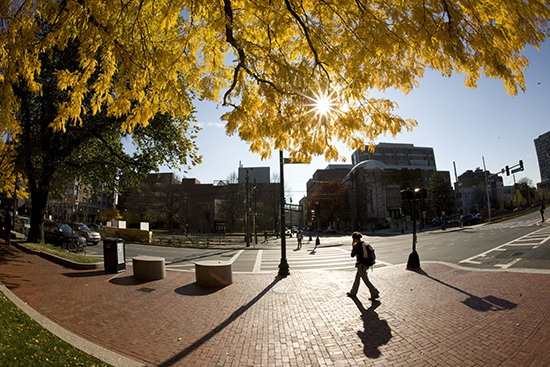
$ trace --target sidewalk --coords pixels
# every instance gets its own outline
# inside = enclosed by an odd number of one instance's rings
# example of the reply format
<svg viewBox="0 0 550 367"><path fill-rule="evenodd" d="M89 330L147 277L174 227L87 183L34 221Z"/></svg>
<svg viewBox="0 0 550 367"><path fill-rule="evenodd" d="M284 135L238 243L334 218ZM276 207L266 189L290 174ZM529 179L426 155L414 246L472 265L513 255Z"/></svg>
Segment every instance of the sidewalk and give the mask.
<svg viewBox="0 0 550 367"><path fill-rule="evenodd" d="M406 271L404 265L380 268L368 274L381 293L381 301L370 304L365 286L361 284L358 301L346 297L354 276L353 272L333 271L292 272L288 278L277 279L275 274L233 274L234 284L221 289L212 289L196 286L194 272L167 271L167 278L155 282L135 283L131 266L119 274L106 274L102 271L77 271L67 269L15 248L1 245L0 250L0 282L40 314L65 329L89 341L147 366L370 366L474 366L549 366L550 360L550 274L492 271L475 271L439 263L423 263L421 272Z"/></svg>

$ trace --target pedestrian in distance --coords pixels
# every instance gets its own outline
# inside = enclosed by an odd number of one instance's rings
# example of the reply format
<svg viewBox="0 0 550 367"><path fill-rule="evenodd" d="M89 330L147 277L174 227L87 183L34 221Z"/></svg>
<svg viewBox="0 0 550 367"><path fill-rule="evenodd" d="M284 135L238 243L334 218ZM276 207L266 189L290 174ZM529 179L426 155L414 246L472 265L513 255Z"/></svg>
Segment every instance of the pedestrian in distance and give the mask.
<svg viewBox="0 0 550 367"><path fill-rule="evenodd" d="M6 211L6 215L4 217L4 221L3 225L5 240L5 244L9 246L11 245L11 231L12 227L11 218L10 212Z"/></svg>
<svg viewBox="0 0 550 367"><path fill-rule="evenodd" d="M545 202L546 201L542 200L540 208L540 212L542 220L543 223L545 221L544 217L545 207Z"/></svg>
<svg viewBox="0 0 550 367"><path fill-rule="evenodd" d="M350 292L346 293L348 297L356 297L357 295L361 279L362 279L370 292L369 300L373 301L379 298L379 291L370 281L368 277L368 269L374 265L375 259L374 251L370 245L361 240L362 234L358 232L354 232L352 235L352 246L351 257L356 257L356 265L357 270L354 282Z"/></svg>
<svg viewBox="0 0 550 367"><path fill-rule="evenodd" d="M296 237L297 237L298 244L297 246L297 250L301 249L302 247L303 234L301 230L299 229L298 229Z"/></svg>

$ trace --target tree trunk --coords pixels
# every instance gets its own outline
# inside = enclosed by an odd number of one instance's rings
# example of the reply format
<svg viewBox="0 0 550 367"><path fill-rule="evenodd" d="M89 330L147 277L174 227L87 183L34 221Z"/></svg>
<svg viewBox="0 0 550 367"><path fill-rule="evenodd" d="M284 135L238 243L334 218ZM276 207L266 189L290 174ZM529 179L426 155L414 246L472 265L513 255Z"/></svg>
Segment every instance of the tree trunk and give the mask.
<svg viewBox="0 0 550 367"><path fill-rule="evenodd" d="M31 209L30 221L31 221L28 239L29 242L44 243L43 225L45 212L47 206L48 192L49 192L47 188L43 186L37 187L33 185L30 189L31 199L32 204Z"/></svg>

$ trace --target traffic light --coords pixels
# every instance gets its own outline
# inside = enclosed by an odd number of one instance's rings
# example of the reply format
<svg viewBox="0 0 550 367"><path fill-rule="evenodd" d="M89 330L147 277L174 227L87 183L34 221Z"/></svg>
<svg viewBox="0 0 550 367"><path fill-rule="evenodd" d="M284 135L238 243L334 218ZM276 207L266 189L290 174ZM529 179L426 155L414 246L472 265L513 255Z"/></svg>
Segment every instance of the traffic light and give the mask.
<svg viewBox="0 0 550 367"><path fill-rule="evenodd" d="M412 201L414 198L414 194L412 190L410 189L404 189L406 190L401 190L401 200L404 201Z"/></svg>
<svg viewBox="0 0 550 367"><path fill-rule="evenodd" d="M426 199L427 197L427 189L423 188L419 188L415 189L416 197L416 199Z"/></svg>
<svg viewBox="0 0 550 367"><path fill-rule="evenodd" d="M510 170L508 165L505 167L506 171L506 175L509 176L510 174Z"/></svg>
<svg viewBox="0 0 550 367"><path fill-rule="evenodd" d="M521 159L519 162L519 167L520 171L524 171L523 161Z"/></svg>

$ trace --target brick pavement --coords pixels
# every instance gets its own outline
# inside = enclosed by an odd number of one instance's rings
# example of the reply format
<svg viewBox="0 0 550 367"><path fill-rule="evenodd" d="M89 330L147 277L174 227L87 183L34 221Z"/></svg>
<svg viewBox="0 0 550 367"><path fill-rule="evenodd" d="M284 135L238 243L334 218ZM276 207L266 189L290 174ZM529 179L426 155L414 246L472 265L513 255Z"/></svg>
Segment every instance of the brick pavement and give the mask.
<svg viewBox="0 0 550 367"><path fill-rule="evenodd" d="M355 273L346 271L325 271L293 272L286 279L277 279L274 274L234 274L234 284L221 289L208 289L195 284L194 273L168 271L165 280L137 284L133 279L131 266L121 274L106 274L102 271L79 271L67 269L13 247L0 246L0 282L41 314L66 329L92 342L147 365L176 366L365 366L372 365L395 366L411 365L420 366L550 366L550 274L492 271L474 271L438 263L422 263L422 272L405 271L404 265L380 268L368 273L382 294L381 302L369 303L366 287L361 285L358 301L345 297Z"/></svg>

